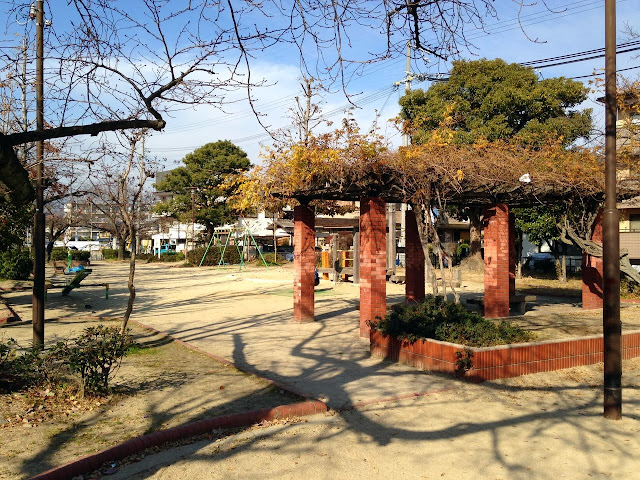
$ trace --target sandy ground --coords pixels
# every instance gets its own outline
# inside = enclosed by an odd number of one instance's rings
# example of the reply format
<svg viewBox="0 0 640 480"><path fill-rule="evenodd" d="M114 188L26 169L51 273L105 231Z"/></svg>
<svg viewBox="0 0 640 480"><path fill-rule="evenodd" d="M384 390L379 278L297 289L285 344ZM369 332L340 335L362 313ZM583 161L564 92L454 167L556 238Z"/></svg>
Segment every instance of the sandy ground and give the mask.
<svg viewBox="0 0 640 480"><path fill-rule="evenodd" d="M121 478L297 478L304 475L310 478L448 478L608 478L611 474L623 478L640 478L638 412L639 360L625 361L625 420L608 423L601 418L601 365L474 385L369 357L367 341L358 338L358 285L322 281L316 292L316 323L296 324L292 323L292 268L184 268L162 264L139 265L137 276L138 296L133 318L251 370L327 401L335 414L308 422L249 433L223 444L196 444L153 457L152 464L135 464L121 470ZM65 297L49 292L47 335L55 333L55 324L77 316L77 306L89 315L121 315L126 301L126 264L95 264L88 283L110 282L110 299L105 300L103 287L84 287ZM582 335L601 331L601 312L583 312L575 298L540 297L517 322L534 331L540 339ZM30 317L30 292L5 295L24 319ZM640 329L640 306L623 308L623 330ZM463 278L462 299L482 293L482 282L470 275ZM403 301L404 285L387 284L388 302Z"/></svg>
<svg viewBox="0 0 640 480"><path fill-rule="evenodd" d="M268 383L188 349L148 330L134 327L132 333L137 346L135 352L125 357L112 382L116 394L107 398L85 399L63 392L49 391L48 395L66 395L53 409L41 410L40 405L46 404L36 392L31 396L17 394L0 396L0 478L12 479L25 478L140 435L212 416L235 413L296 402L300 398L292 396ZM48 335L61 337L97 322L66 319L48 324ZM0 330L0 335L13 337L23 344L32 337L30 325Z"/></svg>
<svg viewBox="0 0 640 480"><path fill-rule="evenodd" d="M535 479L640 478L640 420L639 416L640 396L637 389L639 361L632 361L625 365L634 372L626 380L624 420L617 422L602 419L600 390L595 385L602 374L596 366L529 376L525 382L520 379L476 385L463 384L450 391L437 392L418 398L379 403L313 418L304 423L254 431L213 442L201 442L147 458L141 462L122 467L113 479L168 479L191 478L224 479L331 479L338 478L361 479L377 478L394 479Z"/></svg>

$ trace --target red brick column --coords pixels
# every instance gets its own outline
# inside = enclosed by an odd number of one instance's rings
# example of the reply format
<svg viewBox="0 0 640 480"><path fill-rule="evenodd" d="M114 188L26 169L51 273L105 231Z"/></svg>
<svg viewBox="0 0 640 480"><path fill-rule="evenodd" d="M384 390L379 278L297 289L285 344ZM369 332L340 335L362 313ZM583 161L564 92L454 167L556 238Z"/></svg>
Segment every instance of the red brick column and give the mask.
<svg viewBox="0 0 640 480"><path fill-rule="evenodd" d="M384 200L380 198L362 198L360 205L360 337L369 337L369 328L366 322L370 320L375 321L377 317L384 317L386 312L386 205Z"/></svg>
<svg viewBox="0 0 640 480"><path fill-rule="evenodd" d="M515 233L515 216L513 212L509 211L509 292L510 298L514 298L516 291L516 256Z"/></svg>
<svg viewBox="0 0 640 480"><path fill-rule="evenodd" d="M485 317L492 318L507 317L509 313L510 287L510 266L511 260L509 207L504 204L499 204L484 211L483 225L484 235L484 303Z"/></svg>
<svg viewBox="0 0 640 480"><path fill-rule="evenodd" d="M294 207L294 322L314 322L314 286L315 280L314 276L315 264L315 215L313 210L305 205Z"/></svg>
<svg viewBox="0 0 640 480"><path fill-rule="evenodd" d="M582 257L582 303L584 309L594 309L603 308L603 258L593 257L583 252ZM602 244L602 216L600 212L594 224L591 239Z"/></svg>
<svg viewBox="0 0 640 480"><path fill-rule="evenodd" d="M410 210L406 210L405 215L405 263L406 267L405 278L405 299L406 303L423 301L425 297L425 259L419 235L414 211Z"/></svg>

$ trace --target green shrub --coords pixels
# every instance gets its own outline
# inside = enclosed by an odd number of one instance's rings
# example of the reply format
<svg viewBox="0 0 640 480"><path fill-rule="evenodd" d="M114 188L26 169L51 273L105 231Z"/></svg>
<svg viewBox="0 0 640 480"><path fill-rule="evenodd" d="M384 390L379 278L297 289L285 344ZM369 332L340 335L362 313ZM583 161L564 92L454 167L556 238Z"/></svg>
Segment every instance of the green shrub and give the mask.
<svg viewBox="0 0 640 480"><path fill-rule="evenodd" d="M162 253L159 259L156 255L145 255L145 259L147 263L158 262L177 262L185 260L185 256L183 252L177 252L179 253L172 252Z"/></svg>
<svg viewBox="0 0 640 480"><path fill-rule="evenodd" d="M0 255L0 277L3 278L15 280L24 280L30 277L33 270L33 262L29 250L14 249L10 249Z"/></svg>
<svg viewBox="0 0 640 480"><path fill-rule="evenodd" d="M118 258L118 249L110 249L106 248L101 250L103 257L103 259L108 260L117 260ZM130 258L130 252L125 250L124 254L124 258L126 259Z"/></svg>
<svg viewBox="0 0 640 480"><path fill-rule="evenodd" d="M58 343L52 351L51 355L67 364L72 373L77 373L81 376L85 393L93 394L109 392L109 381L113 373L119 366L122 359L132 344L131 338L128 333L121 334L117 327L107 327L103 325L86 328L82 335L72 340Z"/></svg>
<svg viewBox="0 0 640 480"><path fill-rule="evenodd" d="M71 251L72 260L88 262L90 259L91 252L87 251L71 249L69 250L63 247L53 247L51 254L51 261L68 261L68 252Z"/></svg>
<svg viewBox="0 0 640 480"><path fill-rule="evenodd" d="M415 304L400 304L394 305L384 318L377 323L371 323L372 328L384 334L411 341L419 339L428 338L454 343L478 347L529 341L533 338L532 334L507 321L502 321L497 325L493 322L452 302L446 301L442 297L427 296L423 302Z"/></svg>
<svg viewBox="0 0 640 480"><path fill-rule="evenodd" d="M221 254L221 248L213 244L209 249L205 258L202 264L204 266L214 266L220 264ZM240 263L240 254L234 245L228 245L225 251L224 258L224 264L228 264L235 265ZM198 266L206 250L203 246L190 251L187 254L187 261L191 264Z"/></svg>
<svg viewBox="0 0 640 480"><path fill-rule="evenodd" d="M285 257L285 253L277 253L277 261L274 261L276 257L273 252L269 253L262 253L264 259L268 265L280 265L284 264L289 263ZM257 261L262 265L262 260L258 255Z"/></svg>
<svg viewBox="0 0 640 480"><path fill-rule="evenodd" d="M56 365L49 359L47 354L33 348L25 349L23 353L19 353L20 347L15 340L10 339L6 342L0 342L0 385L14 389L20 389L29 387L35 385L43 385L48 382L52 372Z"/></svg>

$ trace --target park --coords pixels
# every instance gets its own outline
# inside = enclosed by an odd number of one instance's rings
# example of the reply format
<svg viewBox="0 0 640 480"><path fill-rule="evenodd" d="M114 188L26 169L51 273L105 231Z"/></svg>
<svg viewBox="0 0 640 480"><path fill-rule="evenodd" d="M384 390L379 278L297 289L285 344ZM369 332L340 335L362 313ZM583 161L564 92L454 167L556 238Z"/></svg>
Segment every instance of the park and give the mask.
<svg viewBox="0 0 640 480"><path fill-rule="evenodd" d="M419 2L276 2L147 1L134 8L125 2L73 2L62 8L40 1L6 8L0 144L0 479L275 478L635 478L640 467L637 451L640 423L640 81L631 74L640 45L637 12L621 1L621 25L614 0L598 5L478 0Z"/></svg>

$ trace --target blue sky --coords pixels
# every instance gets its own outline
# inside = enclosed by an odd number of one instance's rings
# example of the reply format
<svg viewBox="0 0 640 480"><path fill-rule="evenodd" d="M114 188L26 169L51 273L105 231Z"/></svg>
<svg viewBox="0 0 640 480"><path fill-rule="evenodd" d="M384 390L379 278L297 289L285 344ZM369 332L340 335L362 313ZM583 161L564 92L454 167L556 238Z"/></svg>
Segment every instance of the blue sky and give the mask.
<svg viewBox="0 0 640 480"><path fill-rule="evenodd" d="M604 47L604 2L600 0L546 0L547 9L541 0L531 0L518 18L517 3L513 0L496 0L494 4L500 18L487 18L485 32L467 26L466 32L474 47L470 52L465 51L459 56L466 59L501 58L509 62L524 62ZM183 109L166 118L168 127L162 132L156 132L147 142L147 153L164 159L166 169L177 165L184 155L205 143L222 139L232 140L247 152L253 163L260 163L261 146L270 144L270 138L256 119L246 99L246 90L229 93L228 99L235 102L226 105L224 111L208 106ZM299 53L293 45L282 43L264 52L255 52L251 65L253 78L263 78L269 86L257 88L252 92L263 123L275 129L291 125L287 110L294 105L294 97L300 94L299 80L301 76ZM405 89L393 87L393 83L405 77L404 51L399 51L395 56L382 62L367 65L346 86L351 99L359 108L350 111L364 130L370 128L378 111L383 132L395 146L400 143L400 136L394 128L386 126L385 121L396 116L399 110L397 101ZM382 50L386 39L379 29L361 28L352 30L350 56L366 60L368 52ZM538 70L541 78L560 76L571 77L588 75L604 67L604 58ZM349 105L340 85L331 85L329 93L323 95L322 108L332 122L339 122ZM619 31L628 23L640 31L640 0L617 0L617 16ZM446 73L451 65L426 56L413 61L412 70L431 74ZM640 66L640 51L618 55L618 69ZM49 1L46 11L53 9L55 26L63 29L67 28L66 8L56 8L56 1ZM583 106L593 108L596 123L602 123L603 107L594 101L600 92L594 92ZM314 63L315 48L306 49L308 63ZM429 88L429 82L413 83L414 88ZM640 69L624 72L631 77L640 75ZM83 138L81 142L93 142L90 138ZM618 43L626 40L619 34Z"/></svg>
<svg viewBox="0 0 640 480"><path fill-rule="evenodd" d="M551 13L540 3L524 11L521 17L526 36L517 22L517 12L510 0L497 0L496 7L500 14L499 19L489 19L487 23L488 34L481 31L471 31L469 35L476 47L472 54L465 52L461 58L501 58L510 62L524 62L604 47L604 2L591 0L577 1L558 0L547 3L558 13ZM180 112L173 118L168 119L166 130L160 134L156 133L147 143L149 154L167 158L167 167L175 165L185 154L202 144L220 139L230 139L246 150L254 163L259 163L260 146L269 143L269 139L244 100L226 108L226 114L210 107ZM265 78L272 85L254 90L257 108L264 114L262 122L275 128L288 125L287 110L294 102L293 98L300 93L298 82L300 71L297 53L283 46L278 48L275 56L272 51L268 58L256 58L252 67L254 75ZM392 83L404 77L404 56L399 56L365 67L360 78L354 78L347 87L355 104L366 102L352 113L363 128L370 128L377 109L383 121L398 114L398 100L404 89L391 90ZM541 78L560 76L570 77L588 75L604 67L604 58L542 69L538 72ZM617 17L619 32L626 22L640 29L640 0L617 0ZM337 112L331 119L335 122L341 119L341 107L348 107L345 95L337 88L337 92L324 96L323 110ZM640 66L640 50L636 53L618 55L618 69ZM412 69L432 73L448 71L449 65L414 61ZM596 122L602 122L603 107L591 99L583 106L593 108ZM380 35L372 30L366 38L359 37L360 43L381 41ZM393 129L383 129L396 145L400 139ZM414 83L414 88L428 88L429 82ZM640 75L640 69L627 71L628 76ZM239 92L237 99L246 96L246 92ZM619 34L618 44L624 40Z"/></svg>

